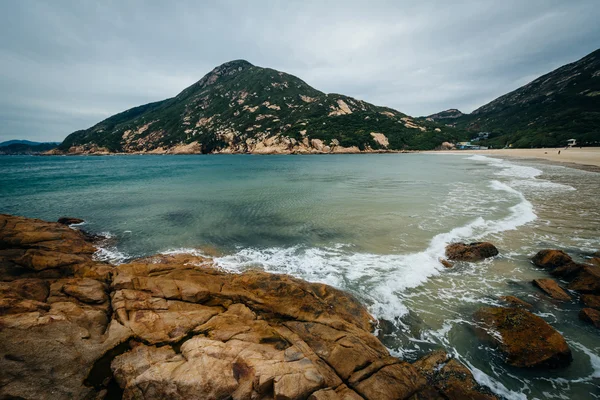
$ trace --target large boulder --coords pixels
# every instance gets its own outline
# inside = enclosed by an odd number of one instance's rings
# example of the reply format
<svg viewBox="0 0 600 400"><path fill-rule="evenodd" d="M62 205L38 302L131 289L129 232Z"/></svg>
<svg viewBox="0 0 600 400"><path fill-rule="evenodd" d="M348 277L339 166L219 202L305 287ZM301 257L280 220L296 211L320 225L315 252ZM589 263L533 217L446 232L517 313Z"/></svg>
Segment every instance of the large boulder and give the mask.
<svg viewBox="0 0 600 400"><path fill-rule="evenodd" d="M488 242L478 242L469 244L461 243L455 243L447 245L445 252L446 258L453 261L467 261L469 262L480 261L486 258L493 257L499 253L496 247L492 244Z"/></svg>
<svg viewBox="0 0 600 400"><path fill-rule="evenodd" d="M520 308L485 307L480 309L474 314L474 318L478 325L477 332L480 337L498 347L506 356L506 363L516 367L539 367L554 368L567 366L572 360L572 354L564 338L553 328L540 317Z"/></svg>
<svg viewBox="0 0 600 400"><path fill-rule="evenodd" d="M536 279L532 281L532 284L537 287L550 297L557 300L566 301L570 301L571 299L570 295L561 288L556 281L552 279L545 278L543 279Z"/></svg>

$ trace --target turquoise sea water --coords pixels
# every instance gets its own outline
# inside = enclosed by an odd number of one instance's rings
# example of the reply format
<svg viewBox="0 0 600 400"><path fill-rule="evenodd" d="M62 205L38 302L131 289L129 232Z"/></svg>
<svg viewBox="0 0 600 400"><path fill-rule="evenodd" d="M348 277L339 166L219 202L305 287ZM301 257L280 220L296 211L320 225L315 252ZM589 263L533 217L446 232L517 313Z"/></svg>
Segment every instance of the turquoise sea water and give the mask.
<svg viewBox="0 0 600 400"><path fill-rule="evenodd" d="M0 157L0 212L52 220L64 215L86 219L83 229L112 236L97 258L116 262L160 252L195 251L216 255L220 266L234 272L256 267L333 285L356 294L379 319L391 322L379 335L393 353L410 360L439 345L448 349L470 367L480 382L506 398L600 398L600 344L596 329L577 320L579 303L553 303L539 294L530 284L531 279L548 276L532 266L527 259L541 248L562 248L581 260L600 247L600 174L526 161L509 161L476 156L416 154L380 154L372 155L278 156L224 155L216 156L164 156ZM498 303L498 295L516 295L534 304L536 312L565 335L575 355L571 367L551 372L523 371L506 367L498 353L477 341L472 332L471 313L481 305ZM437 262L448 242L490 240L500 248L500 257L477 264L460 264L448 271Z"/></svg>

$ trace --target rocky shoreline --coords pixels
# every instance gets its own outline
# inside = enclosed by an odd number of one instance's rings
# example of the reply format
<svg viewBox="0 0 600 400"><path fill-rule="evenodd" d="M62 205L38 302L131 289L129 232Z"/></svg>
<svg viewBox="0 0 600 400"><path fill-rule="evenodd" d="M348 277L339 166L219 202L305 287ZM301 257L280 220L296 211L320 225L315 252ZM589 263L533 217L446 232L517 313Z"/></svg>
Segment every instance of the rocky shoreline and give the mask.
<svg viewBox="0 0 600 400"><path fill-rule="evenodd" d="M440 349L412 363L393 357L372 332L378 323L354 297L330 286L302 281L293 277L256 271L234 274L218 269L209 258L183 254L151 256L115 266L95 260L97 238L67 226L82 220L61 218L61 223L0 214L0 372L0 398L75 399L307 399L318 400L353 399L497 399L489 390L478 385L467 367ZM529 304L508 295L504 300L508 307L481 308L474 317L481 328L475 334L504 351L507 363L517 367L557 368L570 364L571 353L563 337L544 320L528 311ZM574 263L565 253L546 251L533 258L535 264L572 281L568 288L582 292L585 306L581 318L594 321L600 302L598 266ZM450 245L446 256L454 262L494 256L498 251L484 243Z"/></svg>
<svg viewBox="0 0 600 400"><path fill-rule="evenodd" d="M466 367L441 351L412 364L393 357L372 333L375 321L362 305L350 295L326 285L310 283L287 276L254 271L236 275L217 269L208 258L186 255L158 255L115 266L95 261L93 238L62 224L0 214L0 354L0 397L48 399L74 398L175 399L371 399L496 398L479 387Z"/></svg>

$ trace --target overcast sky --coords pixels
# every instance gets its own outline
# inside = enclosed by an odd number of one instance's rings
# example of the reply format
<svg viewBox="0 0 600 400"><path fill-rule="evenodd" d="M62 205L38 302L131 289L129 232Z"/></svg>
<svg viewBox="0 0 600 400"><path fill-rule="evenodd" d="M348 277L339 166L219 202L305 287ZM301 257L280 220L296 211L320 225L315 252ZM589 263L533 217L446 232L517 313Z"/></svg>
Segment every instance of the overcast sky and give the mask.
<svg viewBox="0 0 600 400"><path fill-rule="evenodd" d="M138 105L171 97L199 79L215 66L234 59L245 59L256 65L278 69L296 75L321 91L341 93L417 116L452 108L468 112L566 63L575 61L600 47L600 0L566 0L364 1L173 1L0 0L0 141L17 138L46 141L60 141L72 131L87 128L113 114Z"/></svg>

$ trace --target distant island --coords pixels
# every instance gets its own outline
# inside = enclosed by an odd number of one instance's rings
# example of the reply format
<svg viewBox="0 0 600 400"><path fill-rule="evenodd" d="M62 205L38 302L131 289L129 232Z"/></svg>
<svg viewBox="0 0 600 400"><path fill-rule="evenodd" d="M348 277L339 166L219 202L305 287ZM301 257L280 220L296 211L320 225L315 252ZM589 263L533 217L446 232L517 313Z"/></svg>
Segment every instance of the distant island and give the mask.
<svg viewBox="0 0 600 400"><path fill-rule="evenodd" d="M16 155L39 154L43 153L56 148L61 142L36 142L25 140L8 140L0 143L0 155Z"/></svg>

